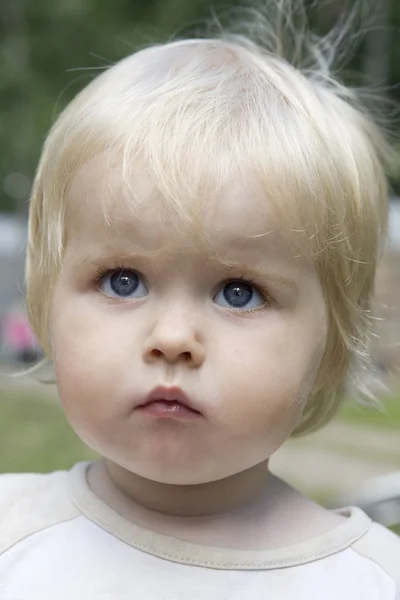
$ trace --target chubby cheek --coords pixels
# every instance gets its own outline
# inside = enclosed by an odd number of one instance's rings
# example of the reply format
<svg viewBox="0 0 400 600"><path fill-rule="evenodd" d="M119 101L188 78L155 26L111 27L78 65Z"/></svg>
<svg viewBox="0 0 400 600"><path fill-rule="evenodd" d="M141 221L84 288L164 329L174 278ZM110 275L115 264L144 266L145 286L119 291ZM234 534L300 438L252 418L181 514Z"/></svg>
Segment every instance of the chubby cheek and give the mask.
<svg viewBox="0 0 400 600"><path fill-rule="evenodd" d="M97 318L96 313L79 309L69 310L68 305L61 302L56 305L58 310L52 312L51 331L55 372L60 398L67 417L73 427L82 437L87 438L84 434L90 425L91 429L101 428L104 422L112 427L112 421L123 407L118 405L118 383L129 370L128 360L131 353L129 341L123 331L118 331L118 325L112 329L104 320Z"/></svg>
<svg viewBox="0 0 400 600"><path fill-rule="evenodd" d="M231 436L241 443L251 442L255 448L259 445L270 455L289 437L297 423L307 398L312 389L313 382L324 350L325 337L316 335L312 330L294 325L290 328L276 329L276 335L263 336L256 333L253 337L251 348L241 356L231 361L229 370L231 375L219 381L223 396L230 399L227 421Z"/></svg>

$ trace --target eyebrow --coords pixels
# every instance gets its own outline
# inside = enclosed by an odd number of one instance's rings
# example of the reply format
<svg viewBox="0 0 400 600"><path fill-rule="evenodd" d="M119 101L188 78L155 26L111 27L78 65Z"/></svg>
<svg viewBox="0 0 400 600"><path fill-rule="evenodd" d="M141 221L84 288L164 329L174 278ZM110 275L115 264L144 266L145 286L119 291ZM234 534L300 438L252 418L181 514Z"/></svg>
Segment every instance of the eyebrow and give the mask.
<svg viewBox="0 0 400 600"><path fill-rule="evenodd" d="M88 265L88 266L99 263L109 261L131 261L136 258L144 258L146 259L153 258L162 253L162 249L151 251L142 250L144 249L137 247L137 249L133 249L131 253L121 252L114 248L108 248L106 251L89 253L84 256L80 257L78 261L80 265Z"/></svg>
<svg viewBox="0 0 400 600"><path fill-rule="evenodd" d="M289 276L283 275L268 267L264 267L259 265L253 265L249 267L247 264L235 261L225 261L222 259L215 259L210 261L218 268L227 272L231 271L233 272L237 272L241 270L245 272L246 277L263 277L270 281L274 282L278 287L285 287L293 291L298 291L298 285L296 281Z"/></svg>

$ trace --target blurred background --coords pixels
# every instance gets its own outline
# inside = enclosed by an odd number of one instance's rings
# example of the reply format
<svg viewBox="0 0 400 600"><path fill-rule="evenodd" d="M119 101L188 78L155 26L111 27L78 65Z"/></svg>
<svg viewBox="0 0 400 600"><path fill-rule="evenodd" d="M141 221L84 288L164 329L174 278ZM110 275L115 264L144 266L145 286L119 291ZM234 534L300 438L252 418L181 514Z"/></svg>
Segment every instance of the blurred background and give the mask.
<svg viewBox="0 0 400 600"><path fill-rule="evenodd" d="M24 316L24 258L29 194L42 143L51 124L65 105L97 72L135 50L147 45L192 32L211 14L241 3L203 0L75 0L0 0L0 349L0 472L48 471L69 468L75 461L93 458L93 453L80 442L66 421L59 406L54 386L38 383L33 377L13 378L9 374L32 364L41 354ZM373 349L375 364L386 389L376 387L382 409L356 406L349 396L336 420L324 430L299 440L289 441L272 460L272 469L325 505L333 506L353 501L366 506L374 518L396 528L400 522L400 204L400 145L397 163L390 174L392 184L389 239L384 260L379 270L377 311L380 336ZM398 42L400 23L400 0L379 0L376 4L374 23L348 65L343 77L350 84L357 82L382 91L388 107L400 97L400 46ZM345 5L345 0L310 1L310 20L315 30L326 31L337 20ZM398 135L399 121L393 120L393 138Z"/></svg>

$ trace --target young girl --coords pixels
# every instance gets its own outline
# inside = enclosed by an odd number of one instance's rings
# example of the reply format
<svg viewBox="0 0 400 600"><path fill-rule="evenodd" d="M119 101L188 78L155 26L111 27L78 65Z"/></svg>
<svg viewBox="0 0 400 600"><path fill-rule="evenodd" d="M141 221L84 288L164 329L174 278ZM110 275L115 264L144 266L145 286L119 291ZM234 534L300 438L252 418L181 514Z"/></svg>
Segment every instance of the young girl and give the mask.
<svg viewBox="0 0 400 600"><path fill-rule="evenodd" d="M294 433L306 433L332 419L342 398L344 383L356 361L366 364L370 309L377 261L386 232L387 186L382 164L386 152L384 139L353 93L330 76L321 41L304 47L317 60L302 70L289 62L279 50L283 41L278 30L275 49L262 47L242 36L184 40L149 48L126 58L95 79L73 100L54 125L45 144L32 195L27 266L27 289L31 324L54 368L64 413L80 437L103 457L98 462L77 464L68 472L0 476L0 597L5 600L85 599L192 600L396 600L400 590L400 540L354 507L328 512L269 472L269 458ZM256 16L255 23L261 32L269 24Z"/></svg>

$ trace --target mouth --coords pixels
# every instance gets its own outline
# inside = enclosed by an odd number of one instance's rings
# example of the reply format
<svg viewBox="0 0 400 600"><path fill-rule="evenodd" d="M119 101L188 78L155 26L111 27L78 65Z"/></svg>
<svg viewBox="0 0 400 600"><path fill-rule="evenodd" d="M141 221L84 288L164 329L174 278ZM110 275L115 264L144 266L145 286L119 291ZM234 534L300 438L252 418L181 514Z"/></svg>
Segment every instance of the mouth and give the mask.
<svg viewBox="0 0 400 600"><path fill-rule="evenodd" d="M193 404L186 394L179 387L170 387L158 386L148 395L145 401L137 407L139 411L154 417L163 418L167 418L188 419L202 416L202 414Z"/></svg>

